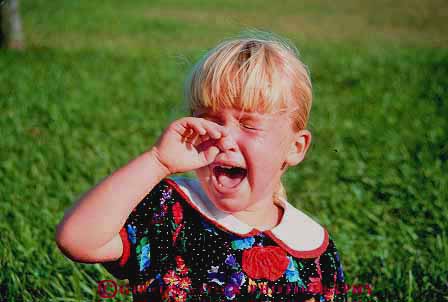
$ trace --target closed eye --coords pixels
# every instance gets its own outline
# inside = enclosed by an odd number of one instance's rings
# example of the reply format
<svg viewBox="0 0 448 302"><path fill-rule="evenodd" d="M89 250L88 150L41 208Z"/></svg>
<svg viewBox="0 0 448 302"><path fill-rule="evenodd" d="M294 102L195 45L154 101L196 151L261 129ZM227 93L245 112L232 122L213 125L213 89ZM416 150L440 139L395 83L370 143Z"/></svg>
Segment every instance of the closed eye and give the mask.
<svg viewBox="0 0 448 302"><path fill-rule="evenodd" d="M246 129L253 130L257 130L259 129L251 125L245 124L241 124L242 127Z"/></svg>

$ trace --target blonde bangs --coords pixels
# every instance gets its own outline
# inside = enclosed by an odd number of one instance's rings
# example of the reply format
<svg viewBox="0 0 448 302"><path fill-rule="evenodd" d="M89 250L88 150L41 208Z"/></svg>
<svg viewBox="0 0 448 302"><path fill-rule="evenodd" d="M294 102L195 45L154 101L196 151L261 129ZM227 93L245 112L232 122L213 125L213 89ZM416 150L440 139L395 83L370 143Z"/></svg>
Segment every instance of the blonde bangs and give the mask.
<svg viewBox="0 0 448 302"><path fill-rule="evenodd" d="M299 60L294 50L278 41L253 39L241 39L223 42L207 54L193 69L186 83L185 92L186 99L192 112L202 108L217 111L221 108L234 108L251 112L263 112L268 113L281 112L293 109L297 115L297 127L305 128L311 106L311 85L307 69Z"/></svg>

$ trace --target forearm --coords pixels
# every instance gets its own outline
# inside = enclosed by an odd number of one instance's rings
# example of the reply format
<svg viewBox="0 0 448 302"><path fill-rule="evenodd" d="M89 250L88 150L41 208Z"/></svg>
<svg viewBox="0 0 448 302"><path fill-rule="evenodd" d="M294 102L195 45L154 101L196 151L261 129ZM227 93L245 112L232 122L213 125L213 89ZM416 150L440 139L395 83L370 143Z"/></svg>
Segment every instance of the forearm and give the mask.
<svg viewBox="0 0 448 302"><path fill-rule="evenodd" d="M84 251L97 249L108 243L120 230L131 212L150 190L165 177L170 173L158 162L152 151L147 151L110 175L81 197L76 203L66 214L64 218L57 227L56 239L58 244L66 253L80 254Z"/></svg>

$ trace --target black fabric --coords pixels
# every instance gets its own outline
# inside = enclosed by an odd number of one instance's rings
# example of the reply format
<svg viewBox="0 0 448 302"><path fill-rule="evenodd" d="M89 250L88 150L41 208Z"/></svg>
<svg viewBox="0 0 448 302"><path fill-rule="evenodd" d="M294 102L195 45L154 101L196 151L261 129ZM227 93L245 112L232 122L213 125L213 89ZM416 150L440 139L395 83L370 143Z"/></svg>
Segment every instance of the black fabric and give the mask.
<svg viewBox="0 0 448 302"><path fill-rule="evenodd" d="M336 248L331 237L325 251L318 257L309 259L292 257L283 250L272 240L262 232L249 237L241 237L229 232L205 219L201 214L194 210L170 182L163 180L143 199L130 215L123 227L126 231L130 249L129 258L123 266L119 266L119 260L103 264L118 279L129 279L130 289L133 293L134 301L300 301L346 301L347 297L344 291L344 276ZM257 278L253 271L277 272L277 276L270 280L266 277ZM243 264L243 253L254 256ZM266 251L278 251L279 253L270 253ZM260 267L260 262L268 265ZM283 267L288 262L287 269Z"/></svg>

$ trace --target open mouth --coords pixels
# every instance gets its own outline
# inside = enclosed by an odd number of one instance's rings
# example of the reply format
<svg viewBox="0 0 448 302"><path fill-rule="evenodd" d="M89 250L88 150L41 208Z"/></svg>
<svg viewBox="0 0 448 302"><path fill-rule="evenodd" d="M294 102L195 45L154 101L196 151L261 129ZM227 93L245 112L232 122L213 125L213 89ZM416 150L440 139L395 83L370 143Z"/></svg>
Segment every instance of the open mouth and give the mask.
<svg viewBox="0 0 448 302"><path fill-rule="evenodd" d="M220 187L227 188L234 188L238 186L243 180L247 174L247 170L241 167L221 166L215 166L213 169L213 173L217 182Z"/></svg>

